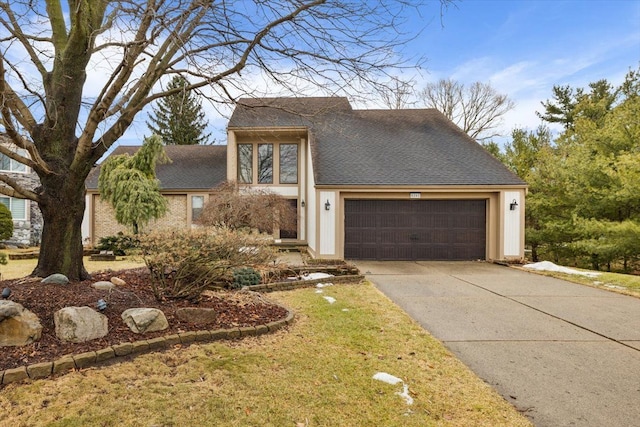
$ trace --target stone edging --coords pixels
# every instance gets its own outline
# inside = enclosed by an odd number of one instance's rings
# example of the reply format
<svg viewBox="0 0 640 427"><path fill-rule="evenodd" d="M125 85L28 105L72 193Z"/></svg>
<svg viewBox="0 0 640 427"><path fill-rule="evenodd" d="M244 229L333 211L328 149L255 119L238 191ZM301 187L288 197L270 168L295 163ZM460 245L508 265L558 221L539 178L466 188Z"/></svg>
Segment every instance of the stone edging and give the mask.
<svg viewBox="0 0 640 427"><path fill-rule="evenodd" d="M65 356L52 362L44 362L0 371L0 386L30 379L42 379L57 375L63 375L73 370L87 368L115 358L142 354L155 351L168 349L177 344L189 345L195 342L208 342L226 339L236 339L249 336L257 336L273 332L293 323L295 316L294 312L286 307L276 304L286 309L288 314L285 318L262 325L224 329L192 331L144 340L117 344L100 350Z"/></svg>
<svg viewBox="0 0 640 427"><path fill-rule="evenodd" d="M284 319L253 327L244 327L225 329L192 331L144 340L118 344L102 349L79 354L66 356L51 362L44 362L0 371L0 386L26 380L42 379L57 375L62 375L76 369L83 369L119 357L142 354L159 350L168 349L177 344L188 345L195 342L208 342L226 339L235 339L250 336L256 336L273 332L293 323L295 315L292 310L280 305L287 310L287 315ZM300 280L248 286L244 289L257 292L274 292L315 286L319 283L329 282L342 284L357 283L365 279L364 275L344 275L312 280Z"/></svg>
<svg viewBox="0 0 640 427"><path fill-rule="evenodd" d="M248 286L244 288L251 291L268 293L269 292L282 291L315 286L320 283L324 283L328 282L342 284L358 283L365 279L365 275L345 275L341 276L334 276L326 278L310 280L299 280L256 285Z"/></svg>

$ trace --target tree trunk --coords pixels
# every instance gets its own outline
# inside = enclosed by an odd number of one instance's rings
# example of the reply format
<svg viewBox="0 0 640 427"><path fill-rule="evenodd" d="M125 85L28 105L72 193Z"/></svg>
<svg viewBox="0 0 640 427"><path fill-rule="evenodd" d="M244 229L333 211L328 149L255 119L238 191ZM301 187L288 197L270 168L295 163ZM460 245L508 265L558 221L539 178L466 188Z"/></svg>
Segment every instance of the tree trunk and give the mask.
<svg viewBox="0 0 640 427"><path fill-rule="evenodd" d="M84 180L81 180L81 184L72 184L78 180L68 179L63 181L55 180L62 188L52 188L53 181L48 184L43 182L44 191L43 202L39 205L42 212L44 223L38 263L31 275L45 277L55 273L65 274L70 280L82 280L90 278L83 264L82 224L85 207L85 195Z"/></svg>

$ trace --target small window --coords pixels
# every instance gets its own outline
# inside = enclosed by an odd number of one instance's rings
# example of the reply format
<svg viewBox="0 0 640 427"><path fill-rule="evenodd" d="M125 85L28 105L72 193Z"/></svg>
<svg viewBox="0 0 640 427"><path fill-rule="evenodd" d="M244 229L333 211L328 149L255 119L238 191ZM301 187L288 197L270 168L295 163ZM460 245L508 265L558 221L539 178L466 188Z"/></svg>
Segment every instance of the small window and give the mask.
<svg viewBox="0 0 640 427"><path fill-rule="evenodd" d="M251 184L253 177L253 144L238 144L238 180L240 183Z"/></svg>
<svg viewBox="0 0 640 427"><path fill-rule="evenodd" d="M9 197L0 197L0 203L3 203L11 212L13 220L26 220L26 202L24 199L20 199Z"/></svg>
<svg viewBox="0 0 640 427"><path fill-rule="evenodd" d="M19 162L14 160L3 154L0 154L0 170L4 171L15 172L26 172L26 166ZM17 149L16 153L23 156L26 156L26 151L22 149Z"/></svg>
<svg viewBox="0 0 640 427"><path fill-rule="evenodd" d="M280 147L279 169L280 173L279 180L281 184L298 184L298 144L281 144Z"/></svg>
<svg viewBox="0 0 640 427"><path fill-rule="evenodd" d="M192 222L197 220L200 216L202 214L204 203L204 196L192 196L191 199L192 218Z"/></svg>
<svg viewBox="0 0 640 427"><path fill-rule="evenodd" d="M269 184L273 183L273 144L258 144L258 184Z"/></svg>

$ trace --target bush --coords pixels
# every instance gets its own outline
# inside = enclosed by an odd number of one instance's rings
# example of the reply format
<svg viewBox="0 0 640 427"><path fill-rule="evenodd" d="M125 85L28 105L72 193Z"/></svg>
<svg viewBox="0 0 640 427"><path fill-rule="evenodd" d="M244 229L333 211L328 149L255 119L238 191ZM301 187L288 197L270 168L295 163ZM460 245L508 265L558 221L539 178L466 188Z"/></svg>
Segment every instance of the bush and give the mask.
<svg viewBox="0 0 640 427"><path fill-rule="evenodd" d="M139 248L140 244L139 240L137 238L124 234L121 232L116 235L101 237L96 249L111 251L116 255L121 256L126 255L128 251Z"/></svg>
<svg viewBox="0 0 640 427"><path fill-rule="evenodd" d="M239 289L245 286L250 286L259 284L261 280L261 274L252 267L244 267L237 269L233 270L233 281L232 288Z"/></svg>
<svg viewBox="0 0 640 427"><path fill-rule="evenodd" d="M213 189L209 196L209 200L197 222L202 225L209 226L224 226L235 229L253 229L270 234L275 227L283 230L295 230L297 223L297 210L293 207L288 199L264 189L254 189L243 193L235 182L226 182Z"/></svg>
<svg viewBox="0 0 640 427"><path fill-rule="evenodd" d="M2 203L0 203L0 240L6 240L11 238L13 234L14 228L12 217L10 210Z"/></svg>
<svg viewBox="0 0 640 427"><path fill-rule="evenodd" d="M243 267L258 267L275 261L278 253L270 244L270 239L259 233L235 230L225 227L203 227L196 229L181 229L155 232L140 236L142 256L151 275L151 284L155 297L159 300L170 298L183 298L196 301L204 289L231 283L233 279L233 271Z"/></svg>

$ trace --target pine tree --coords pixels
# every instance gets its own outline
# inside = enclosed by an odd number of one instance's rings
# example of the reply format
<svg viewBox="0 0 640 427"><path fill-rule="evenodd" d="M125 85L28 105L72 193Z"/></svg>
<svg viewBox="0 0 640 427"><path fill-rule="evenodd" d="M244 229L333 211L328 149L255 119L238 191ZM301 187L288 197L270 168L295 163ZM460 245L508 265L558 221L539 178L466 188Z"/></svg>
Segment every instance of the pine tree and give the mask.
<svg viewBox="0 0 640 427"><path fill-rule="evenodd" d="M210 134L203 133L208 123L205 118L201 103L196 95L185 89L188 85L188 81L184 77L175 76L168 85L167 91L176 91L171 95L160 99L146 123L152 133L161 137L165 145L191 145L198 144L205 145L209 143Z"/></svg>

